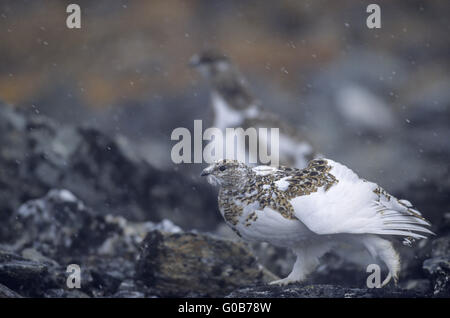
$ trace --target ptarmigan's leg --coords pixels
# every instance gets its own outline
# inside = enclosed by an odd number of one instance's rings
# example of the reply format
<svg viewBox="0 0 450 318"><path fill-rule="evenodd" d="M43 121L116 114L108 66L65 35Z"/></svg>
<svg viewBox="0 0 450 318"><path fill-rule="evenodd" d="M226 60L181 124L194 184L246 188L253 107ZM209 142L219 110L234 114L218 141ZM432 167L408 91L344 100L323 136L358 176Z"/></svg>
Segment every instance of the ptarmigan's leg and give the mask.
<svg viewBox="0 0 450 318"><path fill-rule="evenodd" d="M299 282L305 280L306 276L309 274L318 266L320 257L330 250L331 246L330 244L321 244L312 246L299 248L293 250L297 257L296 261L290 274L286 278L274 281L269 283L271 285L286 285L290 283Z"/></svg>
<svg viewBox="0 0 450 318"><path fill-rule="evenodd" d="M363 245L364 245L372 256L372 257L381 259L387 266L389 271L388 275L381 285L381 287L385 286L393 278L396 285L398 278L398 274L400 270L400 259L391 242L375 235L365 235L362 240Z"/></svg>

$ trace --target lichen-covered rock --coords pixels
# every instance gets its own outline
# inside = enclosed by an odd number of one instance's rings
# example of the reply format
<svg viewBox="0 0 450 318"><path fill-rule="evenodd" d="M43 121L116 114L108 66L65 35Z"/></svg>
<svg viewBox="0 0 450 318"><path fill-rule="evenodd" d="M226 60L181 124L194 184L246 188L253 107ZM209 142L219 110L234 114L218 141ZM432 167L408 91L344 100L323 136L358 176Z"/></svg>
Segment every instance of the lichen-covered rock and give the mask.
<svg viewBox="0 0 450 318"><path fill-rule="evenodd" d="M222 296L236 288L262 282L265 278L261 267L256 260L243 245L229 241L214 238L210 236L193 233L187 233L169 234L158 231L153 231L148 234L142 245L142 250L137 266L137 278L143 281L148 286L156 290L160 296L182 297L187 296Z"/></svg>
<svg viewBox="0 0 450 318"><path fill-rule="evenodd" d="M133 281L135 276L135 264L139 251L139 247L148 232L159 229L173 233L181 232L180 228L167 219L159 223L147 222L129 222L125 218L111 215L101 215L86 206L68 190L53 189L45 197L25 202L11 217L10 224L15 234L11 243L4 245L5 249L0 249L0 284L25 297L126 297L130 296L141 297L153 296L155 294L142 284L134 283L124 288L123 282ZM78 264L81 270L81 289L77 290L68 288L66 282L68 275L66 271L69 264ZM5 288L5 295L9 294Z"/></svg>
<svg viewBox="0 0 450 318"><path fill-rule="evenodd" d="M62 260L66 256L71 258L81 254L89 254L96 250L112 233L120 233L121 230L114 224L106 221L104 217L95 213L87 207L70 192L66 190L51 190L45 197L29 201L20 206L16 213L13 214L11 223L13 227L18 244L23 247L32 248L47 257Z"/></svg>
<svg viewBox="0 0 450 318"><path fill-rule="evenodd" d="M89 208L69 191L64 189L53 189L44 197L26 202L11 216L10 224L15 234L15 248L30 253L39 253L42 259L46 257L61 261L81 255L85 256L95 254L106 256L116 255L132 258L137 255L139 245L149 231L159 229L169 232L180 232L181 228L166 219L159 223L147 222L129 222L124 217L109 215L101 215ZM37 254L33 257L40 257Z"/></svg>

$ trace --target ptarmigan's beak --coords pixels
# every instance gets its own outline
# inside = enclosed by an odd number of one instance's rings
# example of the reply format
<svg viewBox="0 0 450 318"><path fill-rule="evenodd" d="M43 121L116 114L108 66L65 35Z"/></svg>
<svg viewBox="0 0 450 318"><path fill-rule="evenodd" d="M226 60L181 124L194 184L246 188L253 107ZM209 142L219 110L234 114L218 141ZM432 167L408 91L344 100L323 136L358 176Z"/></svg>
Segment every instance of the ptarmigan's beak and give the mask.
<svg viewBox="0 0 450 318"><path fill-rule="evenodd" d="M202 172L200 176L207 176L211 174L214 167L212 166L208 166L210 167L205 168Z"/></svg>

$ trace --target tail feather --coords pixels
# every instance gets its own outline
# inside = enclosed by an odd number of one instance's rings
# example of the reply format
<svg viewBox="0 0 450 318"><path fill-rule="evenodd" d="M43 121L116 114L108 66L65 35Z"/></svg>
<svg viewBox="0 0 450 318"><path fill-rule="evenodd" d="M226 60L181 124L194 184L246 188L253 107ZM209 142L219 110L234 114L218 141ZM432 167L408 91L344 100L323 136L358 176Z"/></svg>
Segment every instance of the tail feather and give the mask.
<svg viewBox="0 0 450 318"><path fill-rule="evenodd" d="M371 232L374 234L385 235L393 235L398 236L411 237L415 239L426 239L427 237L423 235L416 233L408 231L402 230L380 230L379 232L375 231Z"/></svg>
<svg viewBox="0 0 450 318"><path fill-rule="evenodd" d="M412 208L412 204L406 200L399 200L388 194L381 188L377 188L377 194L378 198L374 202L376 210L380 217L382 223L376 234L381 234L403 236L407 238L421 239L427 237L423 234L435 235L429 228L432 225L425 219L424 219L419 211Z"/></svg>

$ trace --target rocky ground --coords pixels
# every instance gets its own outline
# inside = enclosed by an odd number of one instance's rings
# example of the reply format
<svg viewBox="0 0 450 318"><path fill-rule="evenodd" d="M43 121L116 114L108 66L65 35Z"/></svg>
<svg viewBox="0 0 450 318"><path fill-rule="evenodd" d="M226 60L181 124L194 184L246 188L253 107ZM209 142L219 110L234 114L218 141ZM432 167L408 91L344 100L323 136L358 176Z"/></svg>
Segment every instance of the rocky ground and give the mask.
<svg viewBox="0 0 450 318"><path fill-rule="evenodd" d="M138 157L124 138L112 138L92 128L62 126L44 117L36 115L25 115L5 105L0 105L0 297L449 297L450 291L450 199L429 202L434 189L419 189L413 186L404 189L414 203L414 195L422 206L435 205L434 210L442 210L441 219L434 228L437 235L412 249L401 249L404 261L400 285L379 289L367 289L365 285L366 273L359 267L343 260L336 254L327 255L324 263L307 283L284 287L270 286L265 284L290 269L283 261L290 255L266 245L249 246L232 238L224 238L214 191L201 180L193 179L176 170L163 170L153 167ZM81 289L67 288L67 267L76 263L81 269ZM435 187L449 194L448 175L435 182Z"/></svg>

